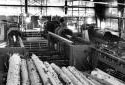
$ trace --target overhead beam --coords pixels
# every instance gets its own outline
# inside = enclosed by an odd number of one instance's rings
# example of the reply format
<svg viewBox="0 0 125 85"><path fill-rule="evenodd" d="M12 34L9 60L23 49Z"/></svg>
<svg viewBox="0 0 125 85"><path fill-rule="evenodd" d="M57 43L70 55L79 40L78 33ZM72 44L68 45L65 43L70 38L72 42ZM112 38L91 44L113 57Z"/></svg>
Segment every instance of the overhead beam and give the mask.
<svg viewBox="0 0 125 85"><path fill-rule="evenodd" d="M27 9L29 7L51 7L64 8L64 6L47 6L41 5L43 6L39 5L27 5ZM4 6L13 7L25 7L25 5L13 5L5 4L7 5L3 4L0 4L0 6ZM68 8L95 8L93 7L81 6L68 6ZM114 8L118 8L116 7L111 7ZM107 8L109 8L108 6ZM124 7L125 7L125 6L124 5Z"/></svg>
<svg viewBox="0 0 125 85"><path fill-rule="evenodd" d="M64 6L47 6L41 5L43 6L39 5L27 5L27 7L57 7L64 8ZM3 4L0 4L0 6L4 6L17 7L25 7L25 5L11 5L5 4L7 5ZM93 8L95 7L90 7L78 6L68 6L68 8L73 8L71 7L78 8Z"/></svg>

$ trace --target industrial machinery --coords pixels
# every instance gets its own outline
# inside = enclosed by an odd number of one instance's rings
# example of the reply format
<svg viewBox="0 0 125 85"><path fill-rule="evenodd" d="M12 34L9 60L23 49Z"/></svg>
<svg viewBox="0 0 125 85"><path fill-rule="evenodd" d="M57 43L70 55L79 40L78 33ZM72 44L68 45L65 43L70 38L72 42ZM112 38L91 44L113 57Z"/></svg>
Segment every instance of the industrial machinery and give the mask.
<svg viewBox="0 0 125 85"><path fill-rule="evenodd" d="M92 38L90 38L93 43L95 44L95 45L94 49L92 46L92 52L94 53L91 53L93 57L92 60L93 58L93 62L96 62L96 65L95 66L110 74L111 75L112 75L122 80L125 80L125 72L124 72L125 70L124 65L125 67L125 62L124 58L122 58L124 55L124 40L117 36L112 34L110 31L102 32L99 30L93 30L95 29L89 31L93 31L93 35L89 36Z"/></svg>
<svg viewBox="0 0 125 85"><path fill-rule="evenodd" d="M29 32L20 32L17 28L13 28L9 30L8 31L8 40L9 46L6 48L1 48L0 52L1 56L6 56L8 57L3 57L5 61L1 62L1 71L5 72L5 77L1 77L1 81L5 81L7 85L21 84L25 84L29 85L30 82L33 85L39 84L50 85L66 85L64 84L73 85L83 85L83 83L86 83L86 85L112 85L112 83L115 83L110 81L118 81L116 82L121 84L119 85L125 85L119 80L119 79L123 80L124 80L124 60L120 59L116 53L110 49L107 48L108 45L112 44L105 40L104 39L105 43L99 42L102 40L103 42L103 38L101 39L97 38L95 42L92 44L79 37L72 35L74 36L68 36L69 38L64 37L49 31L46 33L40 34L43 32ZM109 75L104 73L103 78L102 76L103 72L94 68L98 68L104 71L110 70L108 71L112 75L113 72L117 71L121 74L122 72L122 77L114 76L120 78L117 79ZM95 40L96 37L91 37L92 35L89 36L91 40ZM92 34L93 29L88 29L90 33L91 34ZM115 80L106 79L110 77ZM109 69L114 68L112 71ZM99 75L96 74L101 74L101 78ZM25 33L25 36L23 36L23 33ZM106 67L107 68L103 68L102 66ZM116 46L114 42L114 47ZM50 63L55 63L53 64L48 64ZM19 74L21 73L21 77ZM67 37L67 34L63 34L66 35ZM20 71L19 69L21 69L21 72ZM95 29L94 32L96 32ZM10 62L7 61L9 60ZM14 63L11 62L16 62ZM86 72L84 73L81 72ZM10 77L12 76L13 78Z"/></svg>

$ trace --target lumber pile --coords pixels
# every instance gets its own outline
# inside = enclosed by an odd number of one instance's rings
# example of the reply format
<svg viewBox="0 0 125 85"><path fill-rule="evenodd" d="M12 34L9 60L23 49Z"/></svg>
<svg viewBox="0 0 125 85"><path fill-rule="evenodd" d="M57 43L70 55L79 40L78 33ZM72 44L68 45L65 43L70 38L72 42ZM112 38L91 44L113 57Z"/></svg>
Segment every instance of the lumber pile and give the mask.
<svg viewBox="0 0 125 85"><path fill-rule="evenodd" d="M63 67L60 68L60 67L53 63L49 64L51 63L41 61L36 55L32 55L30 59L26 60L24 59L20 59L20 56L16 54L15 54L11 56L7 80L7 85L40 85L125 85L125 83L124 83L113 77L98 69L91 71L91 74L86 72L82 72L78 70L74 67L73 66ZM20 72L21 70L21 74Z"/></svg>

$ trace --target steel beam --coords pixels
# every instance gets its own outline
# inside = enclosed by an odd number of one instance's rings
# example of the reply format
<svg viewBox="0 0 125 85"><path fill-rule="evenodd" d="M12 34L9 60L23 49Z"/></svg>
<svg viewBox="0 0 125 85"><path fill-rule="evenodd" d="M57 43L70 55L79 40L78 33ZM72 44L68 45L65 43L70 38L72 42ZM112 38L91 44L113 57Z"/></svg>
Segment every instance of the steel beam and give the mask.
<svg viewBox="0 0 125 85"><path fill-rule="evenodd" d="M39 5L27 5L27 7L57 7L64 8L64 6L47 6L41 5L43 6ZM14 5L4 4L0 4L0 6L4 6L17 7L25 7L25 5ZM71 7L76 8L93 8L95 7L90 7L78 6L68 6L68 8L73 8Z"/></svg>
<svg viewBox="0 0 125 85"><path fill-rule="evenodd" d="M28 11L28 4L27 0L25 0L25 12L27 15Z"/></svg>

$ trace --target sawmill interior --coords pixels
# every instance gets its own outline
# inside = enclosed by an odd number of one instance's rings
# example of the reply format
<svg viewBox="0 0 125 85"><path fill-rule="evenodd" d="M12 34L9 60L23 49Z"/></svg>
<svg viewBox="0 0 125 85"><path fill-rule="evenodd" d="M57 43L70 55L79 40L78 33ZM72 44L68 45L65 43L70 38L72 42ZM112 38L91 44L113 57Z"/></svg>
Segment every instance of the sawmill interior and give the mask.
<svg viewBox="0 0 125 85"><path fill-rule="evenodd" d="M125 85L125 0L0 0L0 61L0 85Z"/></svg>

